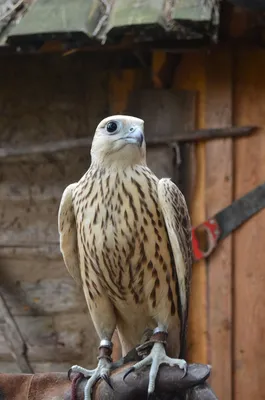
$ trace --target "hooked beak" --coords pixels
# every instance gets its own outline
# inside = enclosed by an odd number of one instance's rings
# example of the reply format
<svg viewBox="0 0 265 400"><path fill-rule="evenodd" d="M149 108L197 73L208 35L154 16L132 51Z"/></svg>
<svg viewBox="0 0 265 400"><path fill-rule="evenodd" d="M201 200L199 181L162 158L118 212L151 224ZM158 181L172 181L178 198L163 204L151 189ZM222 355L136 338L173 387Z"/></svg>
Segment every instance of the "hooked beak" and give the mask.
<svg viewBox="0 0 265 400"><path fill-rule="evenodd" d="M139 146L140 147L142 146L144 138L143 131L139 128L138 127L136 128L126 136L125 141L128 143L135 144Z"/></svg>

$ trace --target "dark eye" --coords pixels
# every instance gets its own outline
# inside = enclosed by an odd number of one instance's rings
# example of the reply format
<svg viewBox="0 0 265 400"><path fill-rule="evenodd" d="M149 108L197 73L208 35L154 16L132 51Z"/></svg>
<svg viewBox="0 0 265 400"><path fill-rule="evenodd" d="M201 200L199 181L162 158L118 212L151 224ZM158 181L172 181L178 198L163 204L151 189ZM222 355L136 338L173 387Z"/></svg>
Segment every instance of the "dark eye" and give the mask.
<svg viewBox="0 0 265 400"><path fill-rule="evenodd" d="M113 133L117 130L118 126L116 122L115 121L111 121L107 124L106 128L109 133Z"/></svg>

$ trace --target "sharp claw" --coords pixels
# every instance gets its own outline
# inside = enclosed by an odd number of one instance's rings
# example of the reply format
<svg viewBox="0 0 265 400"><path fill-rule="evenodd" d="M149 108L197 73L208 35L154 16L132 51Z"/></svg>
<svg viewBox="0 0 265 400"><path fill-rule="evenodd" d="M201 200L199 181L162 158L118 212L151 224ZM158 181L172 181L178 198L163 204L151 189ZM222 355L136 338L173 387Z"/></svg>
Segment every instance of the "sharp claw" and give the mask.
<svg viewBox="0 0 265 400"><path fill-rule="evenodd" d="M187 374L187 364L184 368L184 372L180 379L183 379Z"/></svg>
<svg viewBox="0 0 265 400"><path fill-rule="evenodd" d="M125 374L123 378L123 381L125 381L126 377L132 372L136 369L133 367L129 368L129 369Z"/></svg>
<svg viewBox="0 0 265 400"><path fill-rule="evenodd" d="M111 383L110 378L110 377L105 374L100 377L109 385L109 386L113 391L114 389Z"/></svg>
<svg viewBox="0 0 265 400"><path fill-rule="evenodd" d="M71 380L71 377L72 369L71 367L68 371L67 376L68 374L68 379Z"/></svg>

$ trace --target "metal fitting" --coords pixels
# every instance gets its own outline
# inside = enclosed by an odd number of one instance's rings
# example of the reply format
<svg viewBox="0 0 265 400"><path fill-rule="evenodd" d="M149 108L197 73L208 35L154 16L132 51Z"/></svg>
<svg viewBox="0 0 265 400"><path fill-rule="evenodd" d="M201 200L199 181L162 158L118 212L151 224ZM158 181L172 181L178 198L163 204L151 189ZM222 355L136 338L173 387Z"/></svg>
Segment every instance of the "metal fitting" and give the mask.
<svg viewBox="0 0 265 400"><path fill-rule="evenodd" d="M168 334L168 331L166 329L162 329L158 327L156 327L153 331L153 335L160 333L163 333Z"/></svg>
<svg viewBox="0 0 265 400"><path fill-rule="evenodd" d="M112 342L106 339L102 339L100 342L99 348L104 347L106 347L112 350L113 346Z"/></svg>

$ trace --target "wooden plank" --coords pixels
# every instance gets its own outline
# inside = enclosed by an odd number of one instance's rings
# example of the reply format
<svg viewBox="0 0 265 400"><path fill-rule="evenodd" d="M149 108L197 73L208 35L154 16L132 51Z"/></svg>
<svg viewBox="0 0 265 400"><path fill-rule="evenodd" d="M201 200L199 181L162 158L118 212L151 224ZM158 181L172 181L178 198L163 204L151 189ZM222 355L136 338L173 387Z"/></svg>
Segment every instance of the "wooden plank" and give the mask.
<svg viewBox="0 0 265 400"><path fill-rule="evenodd" d="M207 290L206 292L207 279L206 266L203 260L193 267L189 317L188 338L188 361L195 362L207 363L208 356L207 351ZM174 88L182 90L197 90L196 105L196 128L205 128L205 55L202 53L191 53L189 54L184 54L176 72ZM204 207L205 189L205 144L197 144L195 150L196 174L193 185L193 197L190 211L193 225L196 225L204 221L206 216Z"/></svg>
<svg viewBox="0 0 265 400"><path fill-rule="evenodd" d="M90 60L91 67L86 60L88 55L82 54L77 57L60 57L52 54L35 57L21 56L18 63L14 62L14 58L10 57L5 58L5 62L0 64L0 83L1 87L0 100L3 112L0 119L1 139L1 145L8 144L9 146L22 144L28 144L36 142L40 144L44 142L70 138L84 137L90 134L87 123L86 90L84 83L84 76L93 74L95 62L101 61ZM95 102L99 102L97 92L91 90L90 94ZM100 117L95 115L93 121ZM13 91L14 85L17 90Z"/></svg>
<svg viewBox="0 0 265 400"><path fill-rule="evenodd" d="M86 168L86 160L78 155L73 154L68 159L68 163L62 162L44 162L34 166L30 163L26 165L14 164L7 166L1 166L2 179L0 185L1 195L0 204L1 208L0 221L1 230L0 237L0 247L25 246L33 247L34 243L50 245L57 244L59 240L57 222L57 216L60 199L64 189L69 183L77 181L84 172Z"/></svg>
<svg viewBox="0 0 265 400"><path fill-rule="evenodd" d="M47 271L50 271L50 267L52 262L58 262L58 260L61 265L62 259L62 255L59 248L59 240L58 243L52 245L45 243L37 245L36 243L32 242L30 244L22 245L18 243L13 243L13 245L0 245L0 253L1 259L4 263L9 259L9 264L15 261L18 265L21 261L25 268L32 268L31 263L34 263L36 266L40 263L43 267L43 262L47 268ZM15 269L14 264L9 269L9 271L17 270ZM60 266L58 271L61 277L61 268ZM54 278L58 273L54 271L51 273L55 274ZM25 267L25 260L27 260L27 267Z"/></svg>
<svg viewBox="0 0 265 400"><path fill-rule="evenodd" d="M12 29L8 36L9 42L19 41L29 39L37 41L49 38L52 39L57 39L61 38L68 39L78 34L79 39L86 40L92 36L100 18L100 5L98 1L76 0L74 2L70 0L56 0L56 3L52 0L39 0L34 2L20 22Z"/></svg>
<svg viewBox="0 0 265 400"><path fill-rule="evenodd" d="M172 141L171 144L174 154L173 158L174 162L172 179L178 186L184 195L189 209L190 209L191 197L193 188L192 181L192 171L193 169L192 156L194 152L194 145L185 143L185 139L194 128L195 124L195 100L196 96L195 92L185 91L186 96L190 97L190 105L184 106L186 117L186 122L182 134L184 141ZM160 51L153 52L153 84L156 89L171 88L174 81L175 70L179 63L179 56L171 55L168 53ZM180 91L177 92L180 96ZM177 131L175 136L178 136Z"/></svg>
<svg viewBox="0 0 265 400"><path fill-rule="evenodd" d="M156 29L161 28L165 25L162 18L163 14L164 2L163 0L116 0L113 5L110 14L106 31L109 38L123 34L126 31L134 31L138 29L143 32L146 29L150 30L151 28Z"/></svg>
<svg viewBox="0 0 265 400"><path fill-rule="evenodd" d="M50 279L49 278L43 279L33 282L29 282L25 280L18 281L3 282L1 283L0 288L11 312L14 316L23 315L48 315L56 313L62 313L81 312L86 311L87 307L83 294L76 286L72 278L70 276L66 278Z"/></svg>
<svg viewBox="0 0 265 400"><path fill-rule="evenodd" d="M28 283L34 283L44 279L62 279L69 278L69 274L67 269L64 264L61 253L60 255L59 253L57 259L45 257L43 253L35 254L26 253L27 257L23 257L23 253L18 254L18 257L3 257L2 248L1 251L1 280L5 282L5 286L6 288L13 285L17 285L21 281L25 281L26 278ZM56 246L59 252L59 246ZM47 253L50 251L47 248Z"/></svg>
<svg viewBox="0 0 265 400"><path fill-rule="evenodd" d="M191 91L176 91L164 89L151 89L147 90L135 91L131 93L128 105L128 110L134 110L134 113L145 121L146 141L150 140L152 143L152 137L160 137L160 141L169 137L174 138L174 142L176 142L175 131L180 132L184 135L185 130L191 130L191 124L189 122L193 115L192 105L195 97L195 93ZM174 113L172 109L176 110Z"/></svg>
<svg viewBox="0 0 265 400"><path fill-rule="evenodd" d="M162 89L148 90L144 90L132 92L128 102L127 113L132 113L142 118L145 122L145 129L147 144L149 139L151 140L152 136L160 136L161 140L169 136L173 137L175 129L184 133L186 129L190 131L193 127L191 122L194 121L194 92L186 91L174 91ZM147 163L154 173L161 178L167 176L176 177L174 161L175 157L175 151L171 143L170 147L162 144L158 147L154 148L147 146Z"/></svg>
<svg viewBox="0 0 265 400"><path fill-rule="evenodd" d="M207 260L208 272L208 315L209 355L208 362L212 365L211 384L218 398L232 400L232 260L232 234L220 243L213 255ZM232 55L230 49L219 49L208 54L206 62L206 113L205 120L206 126L216 128L232 124ZM232 139L225 139L206 143L206 208L208 218L230 204L233 199L233 144Z"/></svg>
<svg viewBox="0 0 265 400"><path fill-rule="evenodd" d="M253 398L265 398L265 389L264 378L265 374L263 336L265 329L265 321L263 317L265 308L264 273L264 243L265 209L253 217L235 233L234 278L234 383L234 400L239 400ZM235 198L240 197L264 181L265 173L265 78L264 74L265 68L265 51L251 48L236 51L235 85L234 92L234 116L235 122L250 122L255 121L260 127L259 133L248 139L242 139L235 144Z"/></svg>
<svg viewBox="0 0 265 400"><path fill-rule="evenodd" d="M67 361L72 362L73 359L85 359L87 364L91 365L96 362L97 352L98 346L96 333L91 319L87 313L74 313L76 314L45 316L23 316L15 318L16 322L20 329L22 335L27 344L28 350L27 354L30 361L31 365L35 362L65 362ZM4 360L9 361L12 359L3 336L0 336L0 362Z"/></svg>

